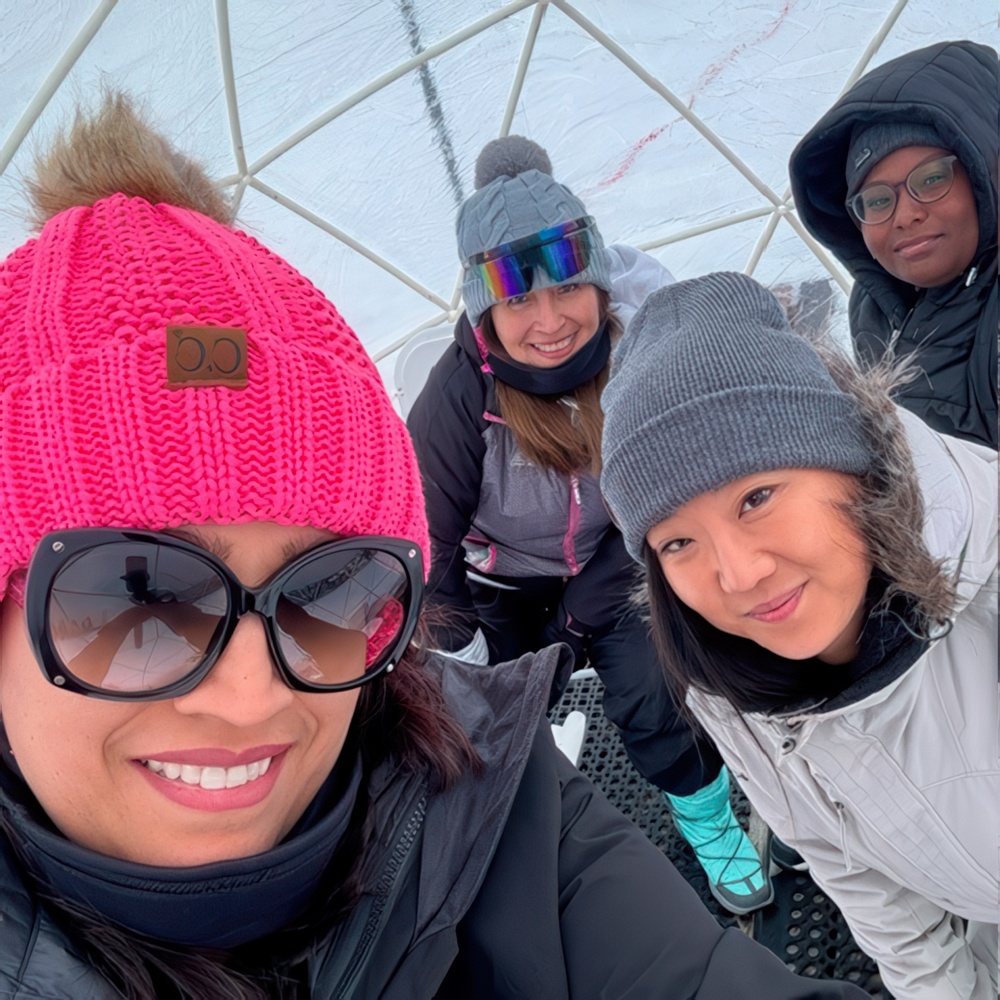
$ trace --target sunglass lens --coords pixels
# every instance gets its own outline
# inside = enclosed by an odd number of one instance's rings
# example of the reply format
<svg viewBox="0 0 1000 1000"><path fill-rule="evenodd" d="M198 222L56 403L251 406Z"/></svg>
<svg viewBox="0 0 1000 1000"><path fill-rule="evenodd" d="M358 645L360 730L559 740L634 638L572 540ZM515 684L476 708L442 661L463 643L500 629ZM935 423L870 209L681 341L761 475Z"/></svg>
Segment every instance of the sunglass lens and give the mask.
<svg viewBox="0 0 1000 1000"><path fill-rule="evenodd" d="M321 554L301 567L285 582L275 611L280 649L287 665L304 680L319 687L337 685L358 680L367 672L383 666L396 647L406 621L411 597L406 569L396 556L376 549L361 549Z"/></svg>
<svg viewBox="0 0 1000 1000"><path fill-rule="evenodd" d="M185 677L202 662L225 618L227 598L225 583L211 565L182 550L138 542L112 542L86 551L67 562L54 579L46 611L50 641L67 672L92 687L111 691L150 692L162 689Z"/></svg>

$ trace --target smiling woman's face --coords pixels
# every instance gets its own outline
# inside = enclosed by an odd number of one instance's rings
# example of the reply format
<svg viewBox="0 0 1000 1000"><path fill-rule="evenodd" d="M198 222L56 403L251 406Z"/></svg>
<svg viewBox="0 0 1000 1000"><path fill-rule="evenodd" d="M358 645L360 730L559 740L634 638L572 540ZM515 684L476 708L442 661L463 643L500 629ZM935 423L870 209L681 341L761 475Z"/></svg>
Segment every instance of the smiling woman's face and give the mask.
<svg viewBox="0 0 1000 1000"><path fill-rule="evenodd" d="M31 651L23 610L7 598L0 619L0 709L13 753L23 776L52 821L70 840L109 856L152 865L189 866L257 854L276 845L292 828L329 774L342 749L358 698L358 689L327 693L305 693L288 688L273 666L261 618L251 613L241 619L231 640L206 678L192 692L163 702L127 703L90 698L57 688L44 678ZM327 532L265 523L222 526L206 525L184 529L183 537L218 553L247 587L259 584L295 554L333 537ZM217 788L219 771L231 787Z"/></svg>
<svg viewBox="0 0 1000 1000"><path fill-rule="evenodd" d="M864 188L879 181L897 186L897 204L893 216L881 224L860 226L864 241L873 258L892 275L917 287L928 288L944 285L961 275L972 263L979 241L978 211L969 177L958 160L954 161L954 177L951 189L939 200L928 203L915 200L902 182L913 169L931 159L948 155L949 151L939 147L911 146L894 151L876 164L864 181Z"/></svg>
<svg viewBox="0 0 1000 1000"><path fill-rule="evenodd" d="M829 663L847 662L855 656L864 614L864 599L872 567L864 542L838 506L850 497L856 481L843 473L811 469L787 469L750 475L694 498L647 532L646 540L657 557L665 579L679 600L723 632L746 638L775 653L790 659L818 658Z"/></svg>
<svg viewBox="0 0 1000 1000"><path fill-rule="evenodd" d="M597 288L592 284L565 283L561 285L547 286L506 299L492 307L491 316L497 337L510 358L514 361L540 368L553 368L570 359L592 339L600 327L600 306Z"/></svg>

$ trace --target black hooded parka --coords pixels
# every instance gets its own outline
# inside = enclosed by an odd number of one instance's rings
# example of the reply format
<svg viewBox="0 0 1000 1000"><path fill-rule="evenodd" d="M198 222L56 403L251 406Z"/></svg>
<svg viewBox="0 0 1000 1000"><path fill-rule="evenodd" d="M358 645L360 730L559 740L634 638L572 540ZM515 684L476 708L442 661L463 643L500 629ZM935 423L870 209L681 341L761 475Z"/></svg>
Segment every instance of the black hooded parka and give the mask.
<svg viewBox="0 0 1000 1000"><path fill-rule="evenodd" d="M851 336L859 359L876 362L894 342L896 356L912 355L920 374L897 391L898 401L939 431L997 448L997 347L998 325L997 256L998 68L997 53L990 47L969 41L941 42L891 60L863 76L803 138L790 159L791 184L797 211L808 230L838 257L855 279L849 306ZM888 120L931 125L941 137L941 144L956 154L970 178L978 209L979 241L974 259L963 274L944 286L921 289L893 277L872 257L845 206L848 192L845 169L853 128Z"/></svg>

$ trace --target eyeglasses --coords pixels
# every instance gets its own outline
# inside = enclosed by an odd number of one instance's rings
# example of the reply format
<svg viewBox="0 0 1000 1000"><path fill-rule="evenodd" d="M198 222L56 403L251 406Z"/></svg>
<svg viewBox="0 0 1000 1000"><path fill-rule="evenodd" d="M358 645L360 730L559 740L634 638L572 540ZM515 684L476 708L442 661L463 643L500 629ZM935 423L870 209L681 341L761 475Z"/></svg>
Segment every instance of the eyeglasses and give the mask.
<svg viewBox="0 0 1000 1000"><path fill-rule="evenodd" d="M25 593L25 613L30 640L43 673L52 684L87 696L140 702L175 697L193 690L217 662L242 616L253 611L263 618L271 655L284 681L294 689L312 692L341 691L357 687L392 669L414 633L423 591L422 557L418 545L392 538L362 536L320 544L287 563L258 588L245 588L220 559L198 546L164 533L105 529L82 529L52 533L40 540L29 568Z"/></svg>
<svg viewBox="0 0 1000 1000"><path fill-rule="evenodd" d="M586 216L470 256L466 270L475 271L483 282L492 298L498 301L530 291L533 283L533 268L543 268L553 284L563 282L585 270L597 245L596 227L592 217Z"/></svg>
<svg viewBox="0 0 1000 1000"><path fill-rule="evenodd" d="M859 192L847 200L846 207L858 222L865 225L874 225L888 221L893 215L897 206L899 189L904 186L914 199L922 203L932 203L941 199L950 191L954 180L954 163L956 154L936 158L918 165L907 175L903 182L893 185L883 182L877 182L862 188Z"/></svg>

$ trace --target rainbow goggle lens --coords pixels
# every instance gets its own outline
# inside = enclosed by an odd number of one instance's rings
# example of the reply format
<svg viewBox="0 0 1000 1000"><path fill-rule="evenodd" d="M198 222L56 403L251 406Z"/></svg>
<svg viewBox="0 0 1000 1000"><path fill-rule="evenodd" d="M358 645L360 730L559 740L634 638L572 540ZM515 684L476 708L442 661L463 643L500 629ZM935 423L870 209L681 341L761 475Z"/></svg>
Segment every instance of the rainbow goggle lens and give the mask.
<svg viewBox="0 0 1000 1000"><path fill-rule="evenodd" d="M529 292L532 288L534 268L542 268L553 284L565 282L586 269L597 246L597 233L593 217L585 216L470 256L466 268L478 274L493 299L497 301Z"/></svg>

